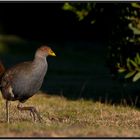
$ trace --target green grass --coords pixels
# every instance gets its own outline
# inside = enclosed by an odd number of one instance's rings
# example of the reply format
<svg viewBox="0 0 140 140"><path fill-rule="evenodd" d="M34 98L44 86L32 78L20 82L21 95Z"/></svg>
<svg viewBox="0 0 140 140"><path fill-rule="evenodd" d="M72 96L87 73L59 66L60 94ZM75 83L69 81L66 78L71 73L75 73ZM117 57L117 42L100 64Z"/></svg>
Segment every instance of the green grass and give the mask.
<svg viewBox="0 0 140 140"><path fill-rule="evenodd" d="M39 137L93 137L118 137L122 136L126 137L131 136L135 137L140 136L140 111L128 106L123 106L119 105L117 106L113 105L103 104L99 102L95 102L88 100L79 99L74 101L65 99L64 97L54 96L50 96L42 94L37 94L31 98L24 104L25 106L32 105L36 106L44 120L40 123L38 122L34 122L30 116L29 112L24 112L26 111L21 112L16 109L17 102L11 102L10 107L10 124L5 124L5 101L0 96L0 111L1 109L0 118L0 137L6 137L8 136L13 137L26 137L30 136Z"/></svg>

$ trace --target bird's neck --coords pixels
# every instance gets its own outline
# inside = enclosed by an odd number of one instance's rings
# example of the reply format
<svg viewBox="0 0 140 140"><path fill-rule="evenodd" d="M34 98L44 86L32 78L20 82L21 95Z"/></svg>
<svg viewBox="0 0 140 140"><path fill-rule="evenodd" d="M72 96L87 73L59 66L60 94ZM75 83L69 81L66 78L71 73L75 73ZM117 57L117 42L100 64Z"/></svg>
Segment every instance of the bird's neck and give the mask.
<svg viewBox="0 0 140 140"><path fill-rule="evenodd" d="M45 57L35 57L33 61L32 62L32 74L35 78L36 76L35 80L36 78L40 77L40 80L43 79L47 71L48 65L47 61Z"/></svg>
<svg viewBox="0 0 140 140"><path fill-rule="evenodd" d="M38 65L43 64L47 64L47 62L46 57L40 56L35 56L34 61L33 59L33 64Z"/></svg>

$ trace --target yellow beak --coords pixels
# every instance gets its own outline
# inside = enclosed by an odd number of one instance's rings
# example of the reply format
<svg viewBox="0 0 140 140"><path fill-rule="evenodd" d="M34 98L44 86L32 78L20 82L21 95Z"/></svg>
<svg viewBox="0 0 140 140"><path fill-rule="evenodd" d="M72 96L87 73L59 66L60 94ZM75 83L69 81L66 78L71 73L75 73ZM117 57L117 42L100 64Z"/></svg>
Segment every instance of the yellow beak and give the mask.
<svg viewBox="0 0 140 140"><path fill-rule="evenodd" d="M56 56L56 54L52 51L48 54L51 56Z"/></svg>

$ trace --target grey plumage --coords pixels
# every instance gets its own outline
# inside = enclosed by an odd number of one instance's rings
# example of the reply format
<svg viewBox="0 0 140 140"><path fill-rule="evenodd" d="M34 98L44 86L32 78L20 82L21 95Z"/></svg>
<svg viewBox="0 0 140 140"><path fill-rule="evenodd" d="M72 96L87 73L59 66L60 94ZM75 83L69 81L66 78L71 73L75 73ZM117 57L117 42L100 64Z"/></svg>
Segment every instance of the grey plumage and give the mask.
<svg viewBox="0 0 140 140"><path fill-rule="evenodd" d="M5 89L4 89L6 84L10 84L11 87L14 95L14 97L10 97L10 94L8 99L11 100L18 100L22 102L32 96L40 89L45 75L47 71L47 61L45 60L39 59L41 60L35 60L31 62L27 62L21 63L8 70L7 70L2 79L2 92L5 99L4 93Z"/></svg>
<svg viewBox="0 0 140 140"><path fill-rule="evenodd" d="M24 102L29 98L31 97L40 89L44 79L46 73L48 68L48 64L46 58L49 55L55 56L55 53L48 47L45 46L41 47L36 51L34 60L32 61L25 62L18 64L7 70L4 74L2 78L1 87L2 85L2 92L3 98L7 100L8 101L13 101L18 100L23 103Z"/></svg>

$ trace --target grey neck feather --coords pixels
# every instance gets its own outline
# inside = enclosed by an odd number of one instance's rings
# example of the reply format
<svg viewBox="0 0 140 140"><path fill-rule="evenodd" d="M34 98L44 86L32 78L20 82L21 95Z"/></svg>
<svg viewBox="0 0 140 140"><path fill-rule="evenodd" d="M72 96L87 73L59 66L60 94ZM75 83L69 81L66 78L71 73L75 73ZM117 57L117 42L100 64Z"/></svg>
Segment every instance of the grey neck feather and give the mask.
<svg viewBox="0 0 140 140"><path fill-rule="evenodd" d="M33 61L33 65L36 67L40 67L40 68L44 66L47 66L47 61L45 56L42 56L39 55L35 56L35 57Z"/></svg>

